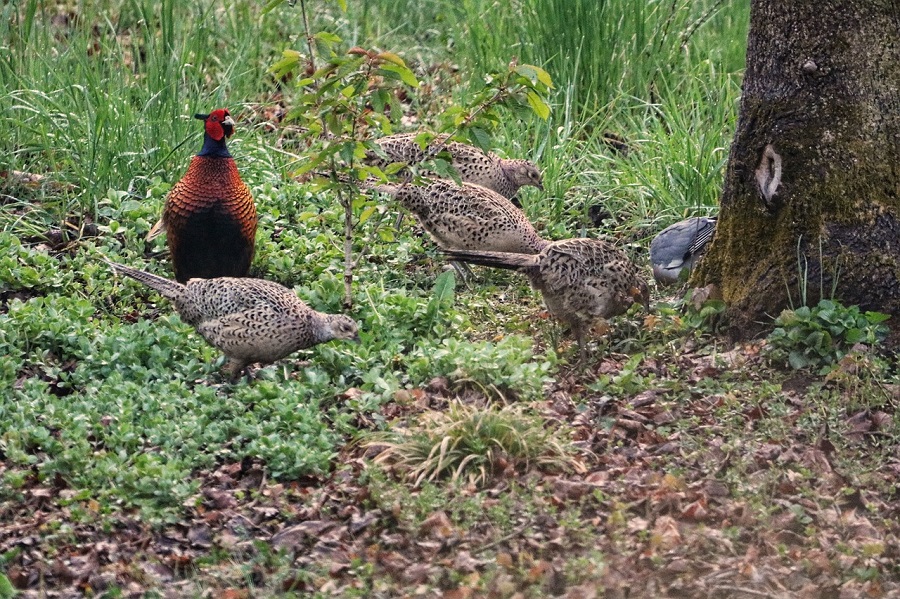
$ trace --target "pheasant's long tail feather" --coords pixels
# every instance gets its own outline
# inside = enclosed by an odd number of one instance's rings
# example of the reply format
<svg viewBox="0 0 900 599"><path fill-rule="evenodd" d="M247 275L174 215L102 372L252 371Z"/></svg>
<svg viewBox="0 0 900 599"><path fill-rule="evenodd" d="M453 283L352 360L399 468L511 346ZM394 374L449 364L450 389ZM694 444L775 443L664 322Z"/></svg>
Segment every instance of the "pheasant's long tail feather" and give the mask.
<svg viewBox="0 0 900 599"><path fill-rule="evenodd" d="M515 270L532 266L538 263L539 258L538 255L503 252L481 251L451 250L447 250L443 252L446 257L451 260L491 267L509 269Z"/></svg>
<svg viewBox="0 0 900 599"><path fill-rule="evenodd" d="M110 261L104 258L109 265L117 272L134 279L156 290L165 297L172 300L182 295L186 289L185 286L175 281L162 277L131 267Z"/></svg>

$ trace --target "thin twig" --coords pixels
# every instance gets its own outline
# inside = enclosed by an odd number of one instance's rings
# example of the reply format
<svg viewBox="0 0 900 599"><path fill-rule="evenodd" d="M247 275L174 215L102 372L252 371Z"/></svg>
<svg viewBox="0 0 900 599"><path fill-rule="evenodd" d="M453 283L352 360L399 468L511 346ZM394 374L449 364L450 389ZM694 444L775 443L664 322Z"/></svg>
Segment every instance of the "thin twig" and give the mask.
<svg viewBox="0 0 900 599"><path fill-rule="evenodd" d="M491 106L499 102L502 97L508 90L506 84L502 84L491 98L484 102L470 114L456 127L449 133L445 134L446 136L438 145L433 148L428 148L428 153L432 156L436 156L449 143L451 138L467 126L482 112ZM401 185L406 185L406 181Z"/></svg>
<svg viewBox="0 0 900 599"><path fill-rule="evenodd" d="M714 587L716 591L724 591L745 593L753 596L774 599L775 595L765 591L759 591L752 589L741 587L726 585Z"/></svg>
<svg viewBox="0 0 900 599"><path fill-rule="evenodd" d="M510 533L476 549L471 553L478 554L488 550L505 542L522 534L527 529L533 525L533 522L528 522L522 525Z"/></svg>
<svg viewBox="0 0 900 599"><path fill-rule="evenodd" d="M367 242L362 248L353 262L352 267L355 270L361 260L361 258L367 254L371 246L371 242ZM376 221L372 230L372 234L373 236L377 235L378 231L381 227L387 213L385 212L379 212L378 220Z"/></svg>
<svg viewBox="0 0 900 599"><path fill-rule="evenodd" d="M304 30L308 48L309 56L308 61L312 71L315 72L315 65L313 47L312 42L313 38L310 32L309 22L307 14L305 0L300 0L302 17L304 25Z"/></svg>

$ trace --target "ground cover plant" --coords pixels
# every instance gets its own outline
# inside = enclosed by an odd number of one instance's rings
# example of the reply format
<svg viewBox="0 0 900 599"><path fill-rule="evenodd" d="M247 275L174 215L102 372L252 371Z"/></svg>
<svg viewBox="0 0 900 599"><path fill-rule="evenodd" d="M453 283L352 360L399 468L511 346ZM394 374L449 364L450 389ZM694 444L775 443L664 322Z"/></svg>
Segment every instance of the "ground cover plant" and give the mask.
<svg viewBox="0 0 900 599"><path fill-rule="evenodd" d="M189 3L110 0L79 4L30 0L0 7L0 418L0 597L29 596L654 597L886 597L900 592L897 494L900 384L894 355L881 348L882 318L828 301L778 316L771 337L735 347L716 335L721 302L683 290L654 289L651 312L618 317L581 365L571 337L543 314L540 300L521 276L478 268L464 285L410 220L395 228L397 209L346 182L314 173L352 164L375 131L448 128L507 156L533 159L543 169L545 191L523 187L521 204L542 235L606 237L624 249L649 273L645 251L653 234L683 216L714 213L736 114L748 10L741 1L653 2L575 0L265 3L232 0ZM254 195L260 220L252 274L288 285L316 310L348 313L360 323L361 344L322 344L233 382L217 373L222 359L157 294L111 273L102 256L169 276L163 243L143 241L201 139L194 113L227 106L238 123L229 147ZM304 78L333 83L338 95L309 97ZM316 73L331 53L342 60L340 73ZM311 44L317 62L305 72Z"/></svg>

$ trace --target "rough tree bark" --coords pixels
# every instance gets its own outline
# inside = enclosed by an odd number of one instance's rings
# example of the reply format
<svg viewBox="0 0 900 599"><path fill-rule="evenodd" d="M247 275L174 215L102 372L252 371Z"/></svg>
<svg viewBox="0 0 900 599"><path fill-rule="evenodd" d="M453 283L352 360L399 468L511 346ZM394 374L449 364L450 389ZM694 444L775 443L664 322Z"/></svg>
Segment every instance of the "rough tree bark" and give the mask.
<svg viewBox="0 0 900 599"><path fill-rule="evenodd" d="M746 69L736 133L730 151L716 236L694 277L694 283L717 283L728 306L727 316L735 338L746 338L759 332L792 301L796 307L805 284L807 305L815 305L822 289L846 304L893 314L892 329L900 328L900 0L752 0Z"/></svg>

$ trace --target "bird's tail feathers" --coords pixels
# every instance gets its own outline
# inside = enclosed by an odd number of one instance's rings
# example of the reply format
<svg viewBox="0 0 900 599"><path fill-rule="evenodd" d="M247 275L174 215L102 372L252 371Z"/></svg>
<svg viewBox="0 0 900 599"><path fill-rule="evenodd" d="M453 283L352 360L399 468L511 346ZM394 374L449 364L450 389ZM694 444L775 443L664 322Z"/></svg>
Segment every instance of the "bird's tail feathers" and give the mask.
<svg viewBox="0 0 900 599"><path fill-rule="evenodd" d="M450 260L485 266L498 268L511 269L518 269L536 265L539 259L538 255L532 254L525 254L505 252L457 250L446 250L442 253Z"/></svg>
<svg viewBox="0 0 900 599"><path fill-rule="evenodd" d="M148 233L145 239L145 241L149 242L166 231L165 223L161 217L153 226Z"/></svg>
<svg viewBox="0 0 900 599"><path fill-rule="evenodd" d="M716 218L710 218L709 220L703 221L698 220L698 228L695 238L688 249L688 253L692 255L696 254L704 250L706 245L712 240L716 230Z"/></svg>
<svg viewBox="0 0 900 599"><path fill-rule="evenodd" d="M185 286L177 282L145 271L110 261L109 259L103 259L118 273L134 279L154 289L168 299L175 299L184 292Z"/></svg>

